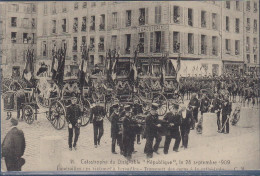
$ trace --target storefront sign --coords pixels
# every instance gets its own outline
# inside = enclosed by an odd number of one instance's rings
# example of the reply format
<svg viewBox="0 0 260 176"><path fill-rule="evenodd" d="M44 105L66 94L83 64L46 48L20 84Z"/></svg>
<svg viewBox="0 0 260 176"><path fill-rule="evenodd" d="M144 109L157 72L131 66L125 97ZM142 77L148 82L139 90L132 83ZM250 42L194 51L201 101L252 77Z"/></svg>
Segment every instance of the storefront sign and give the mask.
<svg viewBox="0 0 260 176"><path fill-rule="evenodd" d="M169 26L167 25L157 25L155 26L151 26L139 27L137 28L138 32L150 32L157 31L168 30L169 28Z"/></svg>

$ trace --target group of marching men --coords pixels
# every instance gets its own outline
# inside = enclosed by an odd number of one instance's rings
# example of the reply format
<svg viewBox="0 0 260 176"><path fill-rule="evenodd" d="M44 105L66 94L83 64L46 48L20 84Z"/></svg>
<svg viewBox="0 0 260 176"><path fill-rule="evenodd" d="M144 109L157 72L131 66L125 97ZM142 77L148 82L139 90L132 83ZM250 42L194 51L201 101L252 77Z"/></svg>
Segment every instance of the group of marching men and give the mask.
<svg viewBox="0 0 260 176"><path fill-rule="evenodd" d="M229 120L232 109L232 104L229 100L229 96L216 93L212 101L204 93L199 101L198 94L193 93L187 107L182 107L177 104L173 104L173 106L170 110L163 118L159 117L157 112L159 105L153 102L150 110L146 112L143 112L142 105L135 101L131 104L127 104L123 105L118 102L111 106L110 110L111 132L112 144L111 149L113 154L117 154L116 149L116 145L118 145L120 149L120 154L129 159L131 159L133 153L135 153L134 145L137 138L137 144L140 144L140 140L141 136L146 139L146 142L144 152L148 158L152 158L154 153L158 154L158 149L163 136L165 136L165 141L163 150L164 154L168 154L169 147L173 137L175 141L173 148L173 152L178 152L179 146L182 140L182 146L185 150L188 146L188 142L190 130L192 130L196 127L197 132L202 132L202 124L203 114L207 112L213 112L217 114L217 122L216 129L211 129L216 131L218 127L219 133L229 134ZM67 115L69 122L69 149L72 150L72 146L76 151L77 147L77 141L79 136L81 111L80 106L76 103L78 98L72 98L72 105L67 108ZM93 123L94 137L94 145L96 149L99 145L104 132L103 123L106 113L105 107L102 105L94 102L91 106L90 124ZM73 133L75 133L73 146L72 143Z"/></svg>

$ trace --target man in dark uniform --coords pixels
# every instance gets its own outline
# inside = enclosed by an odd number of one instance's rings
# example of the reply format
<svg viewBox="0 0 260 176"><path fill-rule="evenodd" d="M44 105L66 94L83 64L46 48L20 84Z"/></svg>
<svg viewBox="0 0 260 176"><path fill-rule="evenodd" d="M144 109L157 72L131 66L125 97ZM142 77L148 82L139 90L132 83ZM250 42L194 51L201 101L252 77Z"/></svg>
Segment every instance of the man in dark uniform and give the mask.
<svg viewBox="0 0 260 176"><path fill-rule="evenodd" d="M173 138L175 139L175 143L173 149L173 151L178 152L180 142L181 142L180 128L182 116L181 113L178 112L179 105L178 104L174 104L173 109L172 107L172 112L169 112L165 115L164 120L168 123L168 127L165 141L164 148L164 154L168 154L169 147L171 142L172 137Z"/></svg>
<svg viewBox="0 0 260 176"><path fill-rule="evenodd" d="M217 122L218 130L222 129L221 128L220 116L221 108L222 107L220 98L218 94L216 92L214 95L213 106L212 111L216 113L217 115Z"/></svg>
<svg viewBox="0 0 260 176"><path fill-rule="evenodd" d="M202 118L203 118L203 114L207 112L208 112L210 104L210 101L206 95L207 94L203 94L202 97L200 105L201 117Z"/></svg>
<svg viewBox="0 0 260 176"><path fill-rule="evenodd" d="M233 103L229 102L229 96L227 95L225 96L224 97L224 102L222 104L222 129L221 133L223 133L228 134L229 132L229 119L228 119L232 111L232 104Z"/></svg>
<svg viewBox="0 0 260 176"><path fill-rule="evenodd" d="M145 123L145 130L146 142L144 152L145 153L147 154L147 158L152 158L153 156L153 152L156 152L158 155L158 149L162 138L158 132L158 128L161 127L161 123L160 125L159 122L157 110L159 106L157 103L152 103L151 110L146 118ZM154 147L153 146L153 140L156 139L156 141Z"/></svg>
<svg viewBox="0 0 260 176"><path fill-rule="evenodd" d="M129 160L131 159L133 151L133 146L135 135L134 131L133 130L133 121L131 117L130 111L131 109L130 105L126 105L125 108L125 114L123 120L123 142L123 155Z"/></svg>
<svg viewBox="0 0 260 176"><path fill-rule="evenodd" d="M72 150L72 146L73 130L75 135L74 140L73 147L76 151L77 148L76 147L78 139L80 132L80 126L81 120L80 120L82 113L83 109L81 109L77 103L77 98L75 97L73 97L71 101L71 105L67 108L67 118L69 122L68 125L69 137L68 139L69 149Z"/></svg>
<svg viewBox="0 0 260 176"><path fill-rule="evenodd" d="M94 144L96 149L98 144L99 145L100 145L100 141L102 136L103 136L104 131L103 126L103 120L106 114L105 108L102 106L98 104L96 106L95 102L92 106L91 111L90 118L90 122L93 123L94 137Z"/></svg>
<svg viewBox="0 0 260 176"><path fill-rule="evenodd" d="M189 107L190 106L192 107L192 111L193 115L192 118L191 129L193 130L195 126L195 121L197 124L198 120L198 111L200 104L198 99L197 98L197 94L195 93L193 93L191 99L189 103Z"/></svg>
<svg viewBox="0 0 260 176"><path fill-rule="evenodd" d="M113 106L114 110L111 116L111 130L112 146L112 153L114 154L118 154L115 151L116 142L118 142L118 143L120 147L120 152L122 152L122 143L121 145L122 139L122 135L119 134L119 127L118 123L120 118L119 117L119 106L120 105L116 104L114 105Z"/></svg>
<svg viewBox="0 0 260 176"><path fill-rule="evenodd" d="M181 135L182 141L182 145L184 148L185 150L188 146L188 141L190 130L190 128L192 120L192 107L188 105L188 107L187 107L185 116L182 117L181 126L180 125Z"/></svg>
<svg viewBox="0 0 260 176"><path fill-rule="evenodd" d="M139 114L143 114L143 112L142 105L137 101L139 100L135 100L133 106L133 115L136 116ZM137 144L141 144L140 141L140 134L137 134Z"/></svg>

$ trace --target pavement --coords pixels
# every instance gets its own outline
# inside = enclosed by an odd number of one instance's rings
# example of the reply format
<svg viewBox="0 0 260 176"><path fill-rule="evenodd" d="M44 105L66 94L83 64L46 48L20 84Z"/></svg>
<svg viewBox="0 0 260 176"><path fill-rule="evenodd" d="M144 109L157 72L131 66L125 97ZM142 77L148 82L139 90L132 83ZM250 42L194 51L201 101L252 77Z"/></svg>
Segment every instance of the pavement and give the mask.
<svg viewBox="0 0 260 176"><path fill-rule="evenodd" d="M181 147L178 153L169 150L169 155L164 155L161 147L158 154L154 154L153 159L146 159L146 155L143 152L145 140L141 140L141 145L135 144L135 149L137 152L132 156L132 160L128 161L120 154L111 154L110 122L106 119L104 121L104 134L101 140L101 144L96 148L94 147L93 132L93 127L91 123L85 127L81 127L77 150L69 151L68 142L68 129L67 124L63 129L59 130L54 129L50 122L46 119L45 114L38 115L38 119L29 125L23 121L18 123L18 128L23 130L26 140L26 147L24 155L26 162L21 171L39 171L43 170L76 171L147 171L200 170L244 170L259 169L260 164L259 119L259 109L255 108L251 108L254 122L252 128L245 128L230 125L230 134L219 133L214 136L206 136L197 134L195 130L191 130L189 137L189 147L185 150ZM6 119L6 113L1 111L1 142L10 128L10 122ZM47 167L42 167L43 160L46 160L46 152L50 151L49 161L45 162ZM43 141L47 138L59 141L51 143L52 145ZM172 149L174 142L174 138L169 148ZM233 110L239 104L233 103ZM117 145L116 150L119 153L119 148ZM56 151L51 151L53 147ZM46 110L41 109L42 113ZM15 111L12 115L16 115Z"/></svg>

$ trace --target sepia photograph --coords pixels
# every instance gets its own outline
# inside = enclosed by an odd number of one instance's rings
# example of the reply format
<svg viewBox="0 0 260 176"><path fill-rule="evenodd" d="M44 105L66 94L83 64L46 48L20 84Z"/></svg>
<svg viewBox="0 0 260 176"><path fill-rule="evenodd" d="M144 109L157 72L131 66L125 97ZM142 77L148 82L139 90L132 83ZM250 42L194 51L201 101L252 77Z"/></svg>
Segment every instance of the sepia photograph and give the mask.
<svg viewBox="0 0 260 176"><path fill-rule="evenodd" d="M40 174L44 173L67 174L140 174L157 173L166 174L187 173L193 171L209 173L219 171L260 171L260 105L259 12L260 4L258 0L188 1L181 1L0 1L0 58L1 90L1 174Z"/></svg>

